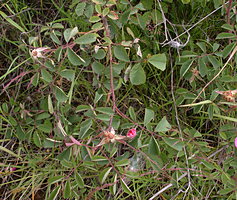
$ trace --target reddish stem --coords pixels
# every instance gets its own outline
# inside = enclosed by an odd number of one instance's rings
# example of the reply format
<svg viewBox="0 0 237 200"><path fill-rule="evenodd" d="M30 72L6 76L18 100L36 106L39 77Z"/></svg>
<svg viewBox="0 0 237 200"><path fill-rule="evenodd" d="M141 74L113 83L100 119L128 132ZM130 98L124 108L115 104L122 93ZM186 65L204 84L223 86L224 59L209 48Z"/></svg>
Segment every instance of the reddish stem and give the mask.
<svg viewBox="0 0 237 200"><path fill-rule="evenodd" d="M112 48L110 43L108 46L109 59L110 75L110 93L109 96L111 97L110 95L112 95L113 111L115 111L116 107L116 101L114 89L113 76L113 63ZM110 32L107 19L104 17L102 18L105 30L106 35L109 39L110 37ZM110 130L112 126L113 116L112 114L110 118L108 130Z"/></svg>

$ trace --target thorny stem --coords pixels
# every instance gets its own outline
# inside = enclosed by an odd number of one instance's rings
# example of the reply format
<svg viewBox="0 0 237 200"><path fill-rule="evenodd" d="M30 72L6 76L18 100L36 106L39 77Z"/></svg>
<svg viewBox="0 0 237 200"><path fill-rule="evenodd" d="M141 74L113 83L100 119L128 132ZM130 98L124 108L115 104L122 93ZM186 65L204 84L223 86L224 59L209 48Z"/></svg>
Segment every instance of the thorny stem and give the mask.
<svg viewBox="0 0 237 200"><path fill-rule="evenodd" d="M109 60L110 76L110 91L109 96L111 97L112 94L112 105L113 103L112 108L114 112L116 108L116 101L114 89L113 76L113 63L112 48L110 43L108 46ZM110 32L107 19L104 16L102 19L105 31L107 37L110 38ZM112 125L113 117L113 115L111 115L109 123L109 125L108 129L110 130Z"/></svg>

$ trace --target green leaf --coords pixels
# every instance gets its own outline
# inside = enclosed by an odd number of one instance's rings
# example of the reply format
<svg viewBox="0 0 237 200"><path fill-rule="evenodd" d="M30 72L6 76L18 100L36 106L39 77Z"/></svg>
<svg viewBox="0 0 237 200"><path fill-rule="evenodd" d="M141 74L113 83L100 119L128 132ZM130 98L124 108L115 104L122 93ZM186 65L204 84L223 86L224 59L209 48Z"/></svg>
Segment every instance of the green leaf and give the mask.
<svg viewBox="0 0 237 200"><path fill-rule="evenodd" d="M198 63L200 75L203 77L207 75L208 73L208 69L205 62L203 57L199 58L198 59Z"/></svg>
<svg viewBox="0 0 237 200"><path fill-rule="evenodd" d="M166 61L167 63L166 55L164 54L158 54L151 56L148 60L149 64L150 63L157 68L163 71L166 69Z"/></svg>
<svg viewBox="0 0 237 200"><path fill-rule="evenodd" d="M47 70L43 68L41 71L42 78L47 82L49 83L50 82L53 80L52 77L52 76Z"/></svg>
<svg viewBox="0 0 237 200"><path fill-rule="evenodd" d="M78 55L70 48L67 48L67 55L69 60L72 64L76 66L81 65L82 65L84 61L85 64L85 61Z"/></svg>
<svg viewBox="0 0 237 200"><path fill-rule="evenodd" d="M219 192L220 195L225 195L235 190L234 188L227 188L225 189L221 189Z"/></svg>
<svg viewBox="0 0 237 200"><path fill-rule="evenodd" d="M225 29L230 31L234 31L234 29L233 25L227 24L223 24L221 27Z"/></svg>
<svg viewBox="0 0 237 200"><path fill-rule="evenodd" d="M183 4L189 4L190 2L190 0L181 0Z"/></svg>
<svg viewBox="0 0 237 200"><path fill-rule="evenodd" d="M60 23L56 23L52 25L52 29L64 29L64 26Z"/></svg>
<svg viewBox="0 0 237 200"><path fill-rule="evenodd" d="M121 180L121 185L125 193L130 194L128 195L133 195L133 193L127 185L123 180L122 178Z"/></svg>
<svg viewBox="0 0 237 200"><path fill-rule="evenodd" d="M171 129L171 126L167 120L165 116L161 119L161 120L157 125L155 129L155 132L165 132Z"/></svg>
<svg viewBox="0 0 237 200"><path fill-rule="evenodd" d="M46 133L50 133L52 129L52 125L50 121L45 121L44 124L41 124L37 126L38 129Z"/></svg>
<svg viewBox="0 0 237 200"><path fill-rule="evenodd" d="M235 34L231 33L223 33L225 32L218 34L216 38L217 39L229 39L234 38L237 36Z"/></svg>
<svg viewBox="0 0 237 200"><path fill-rule="evenodd" d="M206 44L203 42L197 42L197 44L196 42L197 46L199 46L201 50L205 53L206 53Z"/></svg>
<svg viewBox="0 0 237 200"><path fill-rule="evenodd" d="M89 130L92 125L92 120L90 119L89 119L85 120L85 121L81 123L80 128L79 134L81 139L83 139L85 136L88 130Z"/></svg>
<svg viewBox="0 0 237 200"><path fill-rule="evenodd" d="M146 127L148 123L152 121L151 120L155 119L154 118L154 111L150 109L147 109L146 107L145 111L144 124Z"/></svg>
<svg viewBox="0 0 237 200"><path fill-rule="evenodd" d="M105 66L99 62L96 61L92 63L92 68L94 72L95 73L99 75L102 75L103 74L105 70Z"/></svg>
<svg viewBox="0 0 237 200"><path fill-rule="evenodd" d="M50 37L53 41L54 42L59 45L61 45L61 42L58 37L53 31L51 34L50 32Z"/></svg>
<svg viewBox="0 0 237 200"><path fill-rule="evenodd" d="M206 56L208 57L208 59L211 63L215 69L218 69L221 65L219 61L213 56L211 55Z"/></svg>
<svg viewBox="0 0 237 200"><path fill-rule="evenodd" d="M131 83L134 85L140 85L145 83L146 81L146 75L144 70L140 63L136 64L132 67L132 68L130 72L130 75L129 75Z"/></svg>
<svg viewBox="0 0 237 200"><path fill-rule="evenodd" d="M70 81L73 81L75 77L75 71L70 69L66 69L62 71L61 70L60 75Z"/></svg>
<svg viewBox="0 0 237 200"><path fill-rule="evenodd" d="M148 153L152 155L156 155L156 156L160 154L160 151L159 146L157 140L153 137L151 137L149 143L148 149Z"/></svg>
<svg viewBox="0 0 237 200"><path fill-rule="evenodd" d="M73 163L69 161L71 152L71 150L72 149L68 148L66 149L58 155L57 155L56 159L57 159L63 163L65 167L67 165L68 168L72 168L73 167Z"/></svg>
<svg viewBox="0 0 237 200"><path fill-rule="evenodd" d="M121 14L120 21L123 25L127 24L128 21L130 17L131 10L129 9L126 10L126 11ZM114 18L115 21L117 19L115 18ZM113 19L113 17L112 15L112 18L110 19ZM108 15L109 17L111 16L109 15Z"/></svg>
<svg viewBox="0 0 237 200"><path fill-rule="evenodd" d="M0 11L0 15L13 26L22 32L26 32L23 28L14 21L4 13L5 12Z"/></svg>
<svg viewBox="0 0 237 200"><path fill-rule="evenodd" d="M113 112L112 108L108 107L97 107L96 110L97 111L105 114L112 115L114 114L114 110Z"/></svg>
<svg viewBox="0 0 237 200"><path fill-rule="evenodd" d="M211 164L209 160L209 162L204 160L203 159L202 164L205 165L208 169L212 170L216 168L212 163Z"/></svg>
<svg viewBox="0 0 237 200"><path fill-rule="evenodd" d="M125 159L121 160L115 163L115 166L125 166L129 165L130 162L129 159Z"/></svg>
<svg viewBox="0 0 237 200"><path fill-rule="evenodd" d="M102 121L106 121L104 122L109 121L110 121L110 115L104 114L97 114L96 118Z"/></svg>
<svg viewBox="0 0 237 200"><path fill-rule="evenodd" d="M50 114L53 114L54 112L54 110L51 97L52 96L48 95L48 109Z"/></svg>
<svg viewBox="0 0 237 200"><path fill-rule="evenodd" d="M54 184L62 180L64 177L63 175L59 175L59 176L50 177L48 180L48 184Z"/></svg>
<svg viewBox="0 0 237 200"><path fill-rule="evenodd" d="M93 54L93 57L97 59L103 59L106 55L105 51L102 49L100 49L96 52L98 53Z"/></svg>
<svg viewBox="0 0 237 200"><path fill-rule="evenodd" d="M102 14L102 12L101 5L97 4L96 6L95 4L95 9L98 14Z"/></svg>
<svg viewBox="0 0 237 200"><path fill-rule="evenodd" d="M68 98L67 96L62 89L57 86L55 88L55 94L57 101L61 103L62 102L66 102Z"/></svg>
<svg viewBox="0 0 237 200"><path fill-rule="evenodd" d="M136 121L136 114L133 107L131 105L128 110L129 114L129 115L133 121Z"/></svg>
<svg viewBox="0 0 237 200"><path fill-rule="evenodd" d="M86 6L86 3L84 2L80 3L78 3L78 6L77 4L75 11L78 16L82 16Z"/></svg>
<svg viewBox="0 0 237 200"><path fill-rule="evenodd" d="M96 41L96 39L98 36L98 34L94 33L89 33L87 34L86 34L76 39L74 42L78 44L90 44Z"/></svg>
<svg viewBox="0 0 237 200"><path fill-rule="evenodd" d="M37 72L32 78L32 85L36 87L38 85L39 79L39 73Z"/></svg>
<svg viewBox="0 0 237 200"><path fill-rule="evenodd" d="M64 198L70 198L71 196L71 184L69 180L67 180L66 183L64 190Z"/></svg>
<svg viewBox="0 0 237 200"><path fill-rule="evenodd" d="M110 172L112 168L113 167L111 167L104 169L99 175L99 180L101 183L102 185L104 183Z"/></svg>
<svg viewBox="0 0 237 200"><path fill-rule="evenodd" d="M113 49L115 57L119 60L127 62L130 62L128 55L124 47L122 46L115 46Z"/></svg>
<svg viewBox="0 0 237 200"><path fill-rule="evenodd" d="M63 49L61 48L63 47L59 47L55 52L55 58L56 58L58 62L60 62L62 54Z"/></svg>
<svg viewBox="0 0 237 200"><path fill-rule="evenodd" d="M78 32L78 28L76 27L72 28L69 28L65 30L63 34L64 34L64 38L67 43L69 42L71 38L75 36Z"/></svg>
<svg viewBox="0 0 237 200"><path fill-rule="evenodd" d="M91 16L89 20L89 22L94 23L101 21L101 18L98 16Z"/></svg>
<svg viewBox="0 0 237 200"><path fill-rule="evenodd" d="M87 18L89 18L93 15L94 11L94 5L90 4L92 5L87 5L85 10L84 13Z"/></svg>
<svg viewBox="0 0 237 200"><path fill-rule="evenodd" d="M110 9L107 7L103 10L102 15L105 16L110 12Z"/></svg>
<svg viewBox="0 0 237 200"><path fill-rule="evenodd" d="M75 174L75 179L77 184L80 188L84 188L84 182L81 176L77 171Z"/></svg>
<svg viewBox="0 0 237 200"><path fill-rule="evenodd" d="M212 120L213 119L214 109L212 104L208 106L208 115L210 120Z"/></svg>
<svg viewBox="0 0 237 200"><path fill-rule="evenodd" d="M16 134L15 132L16 136L20 139L19 140L23 141L21 140L25 140L26 136L26 135L21 126L19 124L16 128Z"/></svg>
<svg viewBox="0 0 237 200"><path fill-rule="evenodd" d="M162 138L165 143L174 149L178 151L181 151L184 145L183 142L178 139L172 138L162 137L164 138Z"/></svg>
<svg viewBox="0 0 237 200"><path fill-rule="evenodd" d="M213 0L214 4L214 8L217 9L221 4L222 6L223 1L222 3L222 0Z"/></svg>
<svg viewBox="0 0 237 200"><path fill-rule="evenodd" d="M117 180L117 172L114 177L113 182L115 183L112 187L112 191L113 195L115 195L117 190L117 182L116 184Z"/></svg>
<svg viewBox="0 0 237 200"><path fill-rule="evenodd" d="M213 46L213 52L217 51L220 46L220 44L216 43L214 43Z"/></svg>
<svg viewBox="0 0 237 200"><path fill-rule="evenodd" d="M6 102L2 104L2 108L5 113L8 113L9 111L8 104ZM1 108L0 107L0 109L1 109Z"/></svg>
<svg viewBox="0 0 237 200"><path fill-rule="evenodd" d="M96 155L94 156L92 156L91 160L96 162L101 161L107 161L107 158L103 157L105 156Z"/></svg>
<svg viewBox="0 0 237 200"><path fill-rule="evenodd" d="M50 118L50 114L49 114L45 112L42 113L36 116L35 120L39 120L46 119Z"/></svg>
<svg viewBox="0 0 237 200"><path fill-rule="evenodd" d="M234 43L231 43L224 48L222 52L222 55L224 59L229 55L230 55L230 54L234 48L236 44L236 42L232 42Z"/></svg>
<svg viewBox="0 0 237 200"><path fill-rule="evenodd" d="M62 145L62 141L58 141L50 138L46 138L44 141L43 146L45 148L54 148L60 145Z"/></svg>
<svg viewBox="0 0 237 200"><path fill-rule="evenodd" d="M87 105L79 105L76 109L76 113L79 112L85 111L90 109L91 107Z"/></svg>
<svg viewBox="0 0 237 200"><path fill-rule="evenodd" d="M180 76L182 77L187 73L191 66L194 60L188 59L190 60L188 60L182 64L180 71Z"/></svg>
<svg viewBox="0 0 237 200"><path fill-rule="evenodd" d="M56 200L61 188L61 186L57 186L50 194L48 198L48 200Z"/></svg>
<svg viewBox="0 0 237 200"><path fill-rule="evenodd" d="M33 133L33 138L34 144L38 147L42 147L42 144L41 139L38 133L36 132Z"/></svg>

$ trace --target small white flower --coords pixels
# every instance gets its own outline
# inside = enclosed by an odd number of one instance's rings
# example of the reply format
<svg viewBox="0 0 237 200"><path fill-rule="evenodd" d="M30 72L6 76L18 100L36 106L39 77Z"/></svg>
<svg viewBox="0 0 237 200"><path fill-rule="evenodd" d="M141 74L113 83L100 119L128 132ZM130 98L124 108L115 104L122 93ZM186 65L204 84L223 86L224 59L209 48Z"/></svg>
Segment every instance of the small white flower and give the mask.
<svg viewBox="0 0 237 200"><path fill-rule="evenodd" d="M50 48L45 47L41 47L39 48L33 49L30 53L33 58L34 59L41 58L45 58L45 56L41 53L48 49Z"/></svg>

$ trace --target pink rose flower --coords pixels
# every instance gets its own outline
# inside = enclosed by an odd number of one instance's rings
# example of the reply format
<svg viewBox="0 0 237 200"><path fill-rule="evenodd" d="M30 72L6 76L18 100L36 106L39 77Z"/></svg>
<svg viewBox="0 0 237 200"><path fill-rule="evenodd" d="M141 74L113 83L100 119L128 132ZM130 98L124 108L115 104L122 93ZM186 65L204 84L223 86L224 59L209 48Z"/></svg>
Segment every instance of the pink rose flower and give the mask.
<svg viewBox="0 0 237 200"><path fill-rule="evenodd" d="M134 128L132 129L130 129L127 134L127 138L128 137L132 139L136 136L136 129Z"/></svg>
<svg viewBox="0 0 237 200"><path fill-rule="evenodd" d="M237 148L237 138L236 136L234 143L236 148Z"/></svg>

